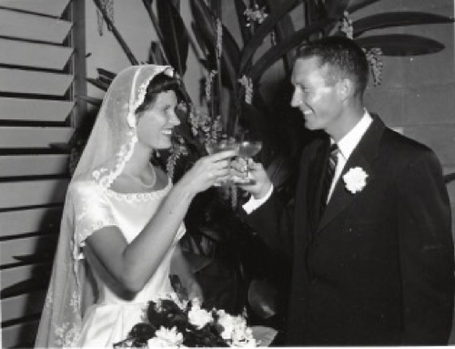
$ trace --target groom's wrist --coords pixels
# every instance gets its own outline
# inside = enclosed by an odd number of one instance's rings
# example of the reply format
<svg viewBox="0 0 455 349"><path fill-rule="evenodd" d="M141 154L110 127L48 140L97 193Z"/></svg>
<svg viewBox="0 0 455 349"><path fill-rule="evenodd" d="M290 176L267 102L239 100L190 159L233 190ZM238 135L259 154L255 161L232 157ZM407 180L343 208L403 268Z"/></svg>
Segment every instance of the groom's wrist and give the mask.
<svg viewBox="0 0 455 349"><path fill-rule="evenodd" d="M274 189L273 184L270 184L268 190L265 194L261 195L259 199L257 199L252 195L247 203L246 203L242 206L244 210L248 215L258 208L269 199L272 194Z"/></svg>
<svg viewBox="0 0 455 349"><path fill-rule="evenodd" d="M272 190L273 192L273 185L271 182L267 182L257 193L252 193L253 198L256 200L261 200L267 196L270 196L271 192Z"/></svg>

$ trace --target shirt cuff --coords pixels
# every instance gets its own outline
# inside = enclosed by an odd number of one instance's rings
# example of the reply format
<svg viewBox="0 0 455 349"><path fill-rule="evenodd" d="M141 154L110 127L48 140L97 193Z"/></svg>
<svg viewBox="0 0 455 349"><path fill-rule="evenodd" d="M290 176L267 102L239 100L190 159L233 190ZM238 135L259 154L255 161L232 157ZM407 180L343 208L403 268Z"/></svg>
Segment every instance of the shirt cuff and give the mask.
<svg viewBox="0 0 455 349"><path fill-rule="evenodd" d="M255 199L252 195L250 198L242 207L247 214L251 213L258 208L264 203L268 200L272 193L274 188L273 184L272 184L268 192L262 198L258 199Z"/></svg>

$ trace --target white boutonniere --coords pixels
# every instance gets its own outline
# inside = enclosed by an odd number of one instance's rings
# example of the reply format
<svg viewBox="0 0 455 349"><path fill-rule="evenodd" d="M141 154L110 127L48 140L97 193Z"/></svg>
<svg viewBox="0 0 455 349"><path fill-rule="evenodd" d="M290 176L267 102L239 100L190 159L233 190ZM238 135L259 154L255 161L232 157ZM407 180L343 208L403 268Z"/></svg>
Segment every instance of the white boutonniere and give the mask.
<svg viewBox="0 0 455 349"><path fill-rule="evenodd" d="M368 175L362 168L358 167L353 167L355 168L351 168L342 178L345 183L345 188L353 194L362 191L366 184L366 180L368 176Z"/></svg>

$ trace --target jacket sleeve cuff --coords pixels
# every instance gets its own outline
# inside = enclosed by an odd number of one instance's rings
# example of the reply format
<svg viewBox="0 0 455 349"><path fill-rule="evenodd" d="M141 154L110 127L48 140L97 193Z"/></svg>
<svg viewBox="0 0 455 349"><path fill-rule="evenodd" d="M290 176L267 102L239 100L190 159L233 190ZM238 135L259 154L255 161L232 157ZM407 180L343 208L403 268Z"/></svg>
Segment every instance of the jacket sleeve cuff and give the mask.
<svg viewBox="0 0 455 349"><path fill-rule="evenodd" d="M275 188L272 184L268 192L262 198L258 199L255 199L252 195L250 198L242 207L247 214L251 213L258 208L269 199L272 194L274 189Z"/></svg>

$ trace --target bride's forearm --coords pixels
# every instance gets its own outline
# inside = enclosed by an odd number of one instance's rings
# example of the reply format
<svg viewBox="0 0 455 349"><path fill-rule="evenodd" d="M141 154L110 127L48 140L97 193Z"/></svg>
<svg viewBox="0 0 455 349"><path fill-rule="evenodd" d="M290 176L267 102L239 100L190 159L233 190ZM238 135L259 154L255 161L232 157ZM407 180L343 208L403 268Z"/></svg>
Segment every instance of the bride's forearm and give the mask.
<svg viewBox="0 0 455 349"><path fill-rule="evenodd" d="M196 194L187 186L177 183L163 201L156 213L143 230L125 249L123 253L123 261L124 269L122 274L125 279L123 282L134 290L141 290L143 286L150 278L158 267L174 240L175 234L181 225L188 210L190 203ZM148 263L143 263L146 256Z"/></svg>

